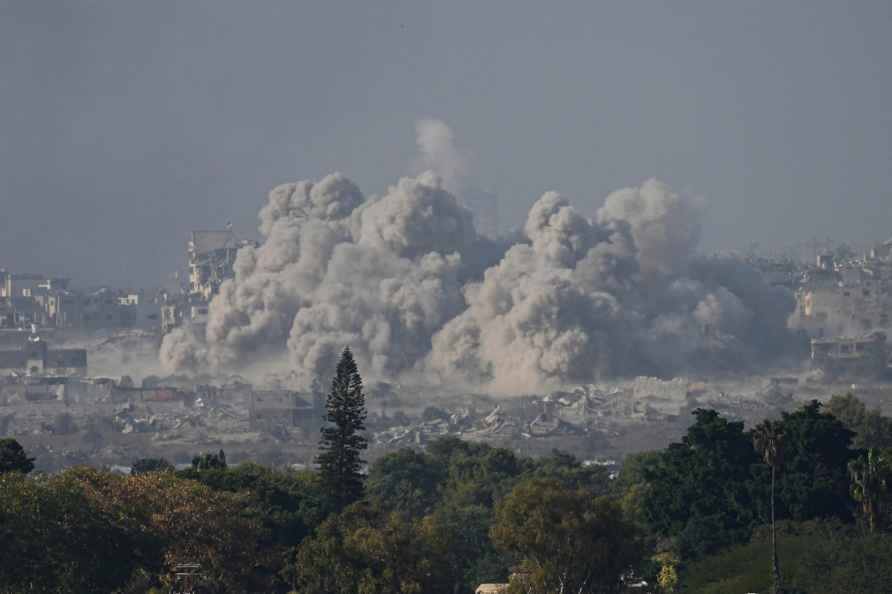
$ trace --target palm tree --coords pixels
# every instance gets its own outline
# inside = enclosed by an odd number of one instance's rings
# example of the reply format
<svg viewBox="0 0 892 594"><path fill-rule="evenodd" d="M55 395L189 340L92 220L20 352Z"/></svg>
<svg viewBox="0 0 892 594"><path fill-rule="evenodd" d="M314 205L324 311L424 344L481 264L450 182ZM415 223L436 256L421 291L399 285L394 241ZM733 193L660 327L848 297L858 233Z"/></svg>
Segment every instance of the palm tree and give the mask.
<svg viewBox="0 0 892 594"><path fill-rule="evenodd" d="M862 512L867 521L870 532L875 532L881 512L880 507L880 500L887 487L886 475L883 471L883 458L871 448L864 457L856 458L849 463L848 469L852 482L852 497L861 504Z"/></svg>
<svg viewBox="0 0 892 594"><path fill-rule="evenodd" d="M781 578L777 550L775 506L775 487L777 470L783 463L783 433L778 422L767 420L754 428L752 435L754 446L761 455L764 461L771 469L770 498L771 544L772 566L772 594L779 594L781 590Z"/></svg>

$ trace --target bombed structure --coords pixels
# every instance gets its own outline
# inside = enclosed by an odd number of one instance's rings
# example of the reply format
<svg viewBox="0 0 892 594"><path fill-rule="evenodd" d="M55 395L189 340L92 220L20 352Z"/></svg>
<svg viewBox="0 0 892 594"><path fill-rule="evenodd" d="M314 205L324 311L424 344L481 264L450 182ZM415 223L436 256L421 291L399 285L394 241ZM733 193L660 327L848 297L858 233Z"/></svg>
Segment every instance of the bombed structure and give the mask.
<svg viewBox="0 0 892 594"><path fill-rule="evenodd" d="M0 372L0 432L14 432L52 465L89 461L120 465L147 454L188 461L196 451L224 449L232 459L312 463L323 413L324 390L342 348L351 346L368 387L370 456L448 434L536 453L558 447L583 456L621 457L625 452L662 446L681 435L696 407L714 408L732 418L756 421L807 400L857 388L861 399L892 402L880 379L888 359L885 337L872 333L888 322L892 242L878 245L862 258L822 259L813 267L786 260L725 255L706 256L698 252L704 204L653 179L609 194L591 218L556 192L546 192L531 206L521 230L497 239L481 231L470 208L494 215L482 227L498 230L496 198L460 182L464 163L451 147L449 129L435 123L418 128L423 165L437 170L400 179L380 195L367 196L342 173L274 187L259 212L261 243L238 239L231 229L193 232L186 248L187 270L180 290L153 294L107 289L74 292L63 280L1 272L0 342L13 344ZM86 355L55 357L49 348L70 325L107 331L87 346L94 378L86 372ZM33 324L46 359L32 366L25 325ZM808 372L809 345L812 365L822 373Z"/></svg>
<svg viewBox="0 0 892 594"><path fill-rule="evenodd" d="M215 230L193 231L187 244L187 276L188 284L182 287L179 294L166 294L161 309L161 331L165 334L180 326L186 325L192 327L198 332L202 332L206 326L208 313L209 301L218 293L223 282L234 276L234 265L238 250L244 247L256 247L255 243L248 240L239 240L228 226L226 230Z"/></svg>
<svg viewBox="0 0 892 594"><path fill-rule="evenodd" d="M83 377L87 375L87 353L85 349L51 349L43 338L35 331L27 337L18 348L0 348L0 376L7 375L22 377L48 376L67 377Z"/></svg>
<svg viewBox="0 0 892 594"><path fill-rule="evenodd" d="M874 247L863 257L837 261L832 254L825 253L818 256L816 266L804 271L797 292L797 311L791 319L791 326L814 338L829 338L839 336L859 336L878 330L889 330L892 313L892 239Z"/></svg>
<svg viewBox="0 0 892 594"><path fill-rule="evenodd" d="M811 339L811 359L814 366L831 376L835 377L839 376L857 378L869 378L878 379L883 377L889 372L891 363L887 349L887 337L885 333L877 331L866 336L853 338L845 337L817 339Z"/></svg>
<svg viewBox="0 0 892 594"><path fill-rule="evenodd" d="M86 290L73 288L68 278L51 277L43 274L18 273L0 267L0 331L10 335L35 327L42 331L57 331L61 334L87 334L133 329L156 330L160 322L160 299L154 292L142 290L114 289L105 287Z"/></svg>

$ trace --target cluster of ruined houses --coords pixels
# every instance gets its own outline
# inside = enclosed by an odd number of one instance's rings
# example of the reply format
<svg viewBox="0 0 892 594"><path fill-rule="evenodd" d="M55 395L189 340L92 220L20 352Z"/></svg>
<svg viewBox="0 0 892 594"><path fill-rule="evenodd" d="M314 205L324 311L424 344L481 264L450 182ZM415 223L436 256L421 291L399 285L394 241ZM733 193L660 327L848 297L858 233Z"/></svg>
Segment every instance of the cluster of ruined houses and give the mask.
<svg viewBox="0 0 892 594"><path fill-rule="evenodd" d="M804 269L796 286L797 309L790 320L791 327L811 339L811 358L814 366L832 375L882 376L888 373L890 363L887 345L887 334L892 325L892 239L875 246L862 256L837 259L830 253L818 254L815 266Z"/></svg>
<svg viewBox="0 0 892 594"><path fill-rule="evenodd" d="M162 385L135 386L126 381L103 378L33 376L21 378L0 377L0 419L15 418L16 411L23 411L14 422L18 433L40 432L41 427L61 411L75 417L106 417L120 433L165 433L172 439L179 437L188 442L197 441L192 433L206 429L232 435L262 431L271 433L296 427L307 426L316 429L322 418L322 402L312 396L285 389L259 389L249 384L235 383L218 386L169 383Z"/></svg>
<svg viewBox="0 0 892 594"><path fill-rule="evenodd" d="M0 344L0 376L21 377L53 377L68 378L85 377L87 373L87 353L85 349L53 349L41 335L35 332L27 334L20 332L3 336L7 344Z"/></svg>
<svg viewBox="0 0 892 594"><path fill-rule="evenodd" d="M18 272L0 268L0 330L37 328L41 330L67 330L88 333L106 330L135 329L166 332L184 323L203 325L206 321L209 303L224 281L234 275L233 267L238 250L255 242L237 238L231 228L221 230L193 231L186 246L186 273L176 275L183 283L175 290L137 290L103 287L87 290L73 288L70 279L41 274Z"/></svg>
<svg viewBox="0 0 892 594"><path fill-rule="evenodd" d="M161 297L158 293L142 290L116 289L105 287L87 290L72 289L70 279L39 274L14 272L0 267L0 331L28 329L34 327L43 331L65 331L88 333L106 330L112 331L120 329L157 329L160 323L160 311Z"/></svg>

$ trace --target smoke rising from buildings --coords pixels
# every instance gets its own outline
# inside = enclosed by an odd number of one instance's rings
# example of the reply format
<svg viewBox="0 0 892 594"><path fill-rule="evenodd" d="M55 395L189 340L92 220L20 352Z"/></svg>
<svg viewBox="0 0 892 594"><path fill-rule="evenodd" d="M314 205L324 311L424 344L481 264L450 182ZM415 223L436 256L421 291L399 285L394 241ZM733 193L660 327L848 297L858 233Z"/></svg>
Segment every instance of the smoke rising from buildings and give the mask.
<svg viewBox="0 0 892 594"><path fill-rule="evenodd" d="M352 181L337 172L317 182L305 181L275 187L259 214L262 244L239 251L234 278L225 282L212 302L204 336L182 327L164 337L160 363L169 373L230 372L281 359L305 384L330 372L341 349L349 344L368 377L475 386L494 393L527 393L555 385L637 374L670 375L700 371L742 369L777 352L788 338L785 323L795 304L790 292L764 284L759 274L735 258L705 258L697 254L703 214L702 201L676 193L656 179L611 193L592 220L583 216L561 195L548 191L530 209L524 229L509 242L496 242L477 233L472 214L452 191L466 171L466 162L454 148L451 131L442 122L424 121L417 128L422 163L436 170L401 179L379 196L366 197Z"/></svg>
<svg viewBox="0 0 892 594"><path fill-rule="evenodd" d="M416 165L418 171L432 171L441 177L447 190L454 192L460 191L465 177L468 173L468 164L467 157L459 150L454 141L453 132L445 122L435 119L423 119L416 122L416 140L419 152Z"/></svg>

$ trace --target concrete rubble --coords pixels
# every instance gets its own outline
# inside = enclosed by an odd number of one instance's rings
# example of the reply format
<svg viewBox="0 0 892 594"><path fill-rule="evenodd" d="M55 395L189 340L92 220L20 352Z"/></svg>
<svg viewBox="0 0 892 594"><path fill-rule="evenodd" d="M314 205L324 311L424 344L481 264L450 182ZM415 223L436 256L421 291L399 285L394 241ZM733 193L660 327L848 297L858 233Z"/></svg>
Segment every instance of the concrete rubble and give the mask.
<svg viewBox="0 0 892 594"><path fill-rule="evenodd" d="M812 399L827 400L832 394L850 391L875 402L892 402L892 384L829 384L814 371L798 375L717 379L644 377L564 388L542 395L501 399L481 394L436 394L411 386L368 386L369 459L402 447L420 447L444 435L485 442L532 454L545 453L557 447L587 460L594 456L618 458L627 452L660 447L683 434L696 408L714 408L729 418L753 424ZM322 395L302 393L281 388L259 388L237 377L219 384L176 378L152 379L137 387L129 379L8 377L0 379L0 433L19 436L50 467L80 463L125 465L140 457L166 455L175 463L186 463L196 452L223 449L235 456L278 464L312 464L323 415ZM418 401L419 392L425 393L425 402Z"/></svg>

